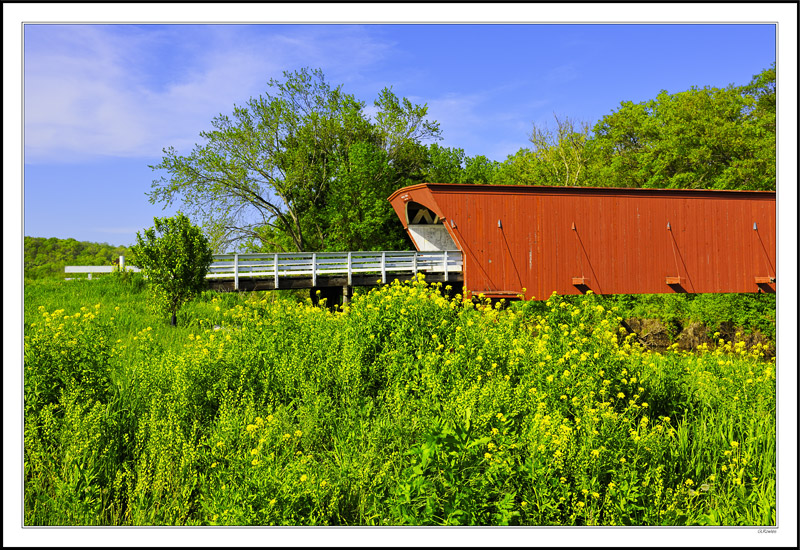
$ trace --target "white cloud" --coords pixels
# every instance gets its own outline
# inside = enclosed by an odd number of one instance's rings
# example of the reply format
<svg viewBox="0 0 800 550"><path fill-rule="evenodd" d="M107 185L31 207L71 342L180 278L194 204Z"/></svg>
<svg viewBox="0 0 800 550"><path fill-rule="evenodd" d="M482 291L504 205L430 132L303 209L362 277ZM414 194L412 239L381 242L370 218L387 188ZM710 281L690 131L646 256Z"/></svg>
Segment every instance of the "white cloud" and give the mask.
<svg viewBox="0 0 800 550"><path fill-rule="evenodd" d="M26 27L25 62L25 162L80 161L103 156L136 157L158 157L164 146L174 146L185 153L198 139L199 132L210 127L210 119L266 91L269 78L281 78L281 71L321 66L333 83L342 74L357 75L359 70L380 60L389 46L373 41L365 30L359 27L235 26L135 26L53 25Z"/></svg>

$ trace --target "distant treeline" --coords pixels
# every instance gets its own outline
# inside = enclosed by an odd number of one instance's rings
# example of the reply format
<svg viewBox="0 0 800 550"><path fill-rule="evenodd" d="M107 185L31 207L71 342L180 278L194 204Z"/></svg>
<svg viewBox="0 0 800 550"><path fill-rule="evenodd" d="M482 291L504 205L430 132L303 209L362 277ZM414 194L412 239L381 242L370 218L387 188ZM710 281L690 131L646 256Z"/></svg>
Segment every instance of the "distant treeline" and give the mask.
<svg viewBox="0 0 800 550"><path fill-rule="evenodd" d="M128 248L121 246L113 246L106 243L98 243L79 241L72 238L67 239L32 237L24 236L24 279L64 278L64 267L68 265L109 265L121 255L126 255L130 253Z"/></svg>

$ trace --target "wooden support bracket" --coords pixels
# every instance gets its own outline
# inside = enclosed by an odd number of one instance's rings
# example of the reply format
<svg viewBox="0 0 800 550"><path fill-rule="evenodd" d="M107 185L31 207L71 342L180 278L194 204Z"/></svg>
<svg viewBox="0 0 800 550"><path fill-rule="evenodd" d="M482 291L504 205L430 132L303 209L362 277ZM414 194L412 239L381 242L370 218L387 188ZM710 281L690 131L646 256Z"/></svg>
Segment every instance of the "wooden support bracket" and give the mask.
<svg viewBox="0 0 800 550"><path fill-rule="evenodd" d="M678 286L682 285L685 280L685 278L679 277L667 276L666 279L666 284L669 285L678 285Z"/></svg>
<svg viewBox="0 0 800 550"><path fill-rule="evenodd" d="M575 286L588 286L589 280L588 278L582 277L572 277L572 284Z"/></svg>
<svg viewBox="0 0 800 550"><path fill-rule="evenodd" d="M773 284L777 281L775 277L762 277L756 276L755 279L755 283L758 284Z"/></svg>

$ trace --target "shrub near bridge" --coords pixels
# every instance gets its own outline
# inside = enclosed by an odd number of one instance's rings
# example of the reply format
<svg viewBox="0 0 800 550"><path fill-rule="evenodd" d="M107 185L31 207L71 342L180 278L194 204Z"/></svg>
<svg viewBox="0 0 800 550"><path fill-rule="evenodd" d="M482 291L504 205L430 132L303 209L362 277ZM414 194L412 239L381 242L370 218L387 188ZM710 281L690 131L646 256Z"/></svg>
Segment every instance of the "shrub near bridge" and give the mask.
<svg viewBox="0 0 800 550"><path fill-rule="evenodd" d="M558 297L514 311L442 297L436 288L418 282L392 284L355 297L341 312L255 295L236 304L212 297L208 318L181 333L177 345L159 346L157 330L141 328L124 351L110 340L78 335L114 331L113 315L100 307L89 316L40 311L42 320L26 327L25 524L220 525L667 525L684 524L773 525L775 521L775 364L753 349L726 343L708 351L650 353L625 336L616 313L590 297L577 305ZM71 381L45 395L38 389L56 363ZM91 345L103 348L101 355L88 354Z"/></svg>

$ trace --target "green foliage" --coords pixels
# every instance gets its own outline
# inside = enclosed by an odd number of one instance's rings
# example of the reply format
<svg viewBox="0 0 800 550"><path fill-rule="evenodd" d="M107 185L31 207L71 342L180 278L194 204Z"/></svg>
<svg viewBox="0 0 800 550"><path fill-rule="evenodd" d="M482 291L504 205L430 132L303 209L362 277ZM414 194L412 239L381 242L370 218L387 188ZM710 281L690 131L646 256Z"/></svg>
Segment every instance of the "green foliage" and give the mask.
<svg viewBox="0 0 800 550"><path fill-rule="evenodd" d="M207 239L199 228L193 226L188 218L180 212L173 218L154 218L154 227L144 230L143 234L137 233L137 244L132 247L132 261L139 267L149 286L153 296L155 307L172 315L172 326L176 325L177 313L181 306L207 287L206 275L213 258Z"/></svg>
<svg viewBox="0 0 800 550"><path fill-rule="evenodd" d="M425 159L423 140L440 138L438 125L425 119L428 107L397 98L390 89L383 89L375 103L377 112L373 121L365 112L365 104L338 87L330 87L321 71L304 69L294 73L284 72L284 80L268 82L273 92L249 100L244 106L235 106L231 116L221 115L212 120L213 130L200 133L204 142L184 157L171 148L166 149L161 163L151 168L165 171L167 175L153 182L150 201L170 203L178 197L201 220L216 249L222 249L239 240L250 248L273 251L343 250L360 248L367 241L372 247L396 243L402 232L392 225L385 242L381 233L392 210L384 198L396 189L415 181ZM374 230L368 237L355 230L369 226ZM354 223L348 228L342 228L343 221Z"/></svg>
<svg viewBox="0 0 800 550"><path fill-rule="evenodd" d="M532 148L522 149L516 154L509 157L499 170L497 177L498 182L523 185L575 186L588 185L591 176L590 151L587 146L591 134L587 123L578 123L568 117L562 120L555 116L556 127L553 131L545 125L541 126L534 125L530 137Z"/></svg>
<svg viewBox="0 0 800 550"><path fill-rule="evenodd" d="M774 68L756 76L750 85L737 87L732 85L724 89L705 87L672 94L663 91L653 100L641 103L623 102L617 111L603 118L595 127L590 147L596 158L596 180L612 186L629 187L740 189L775 190L775 137Z"/></svg>
<svg viewBox="0 0 800 550"><path fill-rule="evenodd" d="M702 323L711 332L726 331L725 337L731 340L734 336L734 330L742 329L748 333L759 332L772 342L775 338L776 314L776 294L664 294L642 295L611 295L597 298L608 307L617 307L623 318L659 319L666 325L676 325L685 326L692 322Z"/></svg>
<svg viewBox="0 0 800 550"><path fill-rule="evenodd" d="M495 178L498 183L588 186L774 190L776 180L775 65L754 76L748 85L723 88L697 87L678 93L660 92L655 99L638 103L623 101L618 109L605 116L590 130L588 124L576 124L568 118L562 121L556 118L556 130L535 126L531 135L532 149L522 149L502 163Z"/></svg>
<svg viewBox="0 0 800 550"><path fill-rule="evenodd" d="M466 157L463 149L442 147L437 144L431 144L427 150L427 161L422 178L425 183L452 183L489 184L493 183L498 163L490 161L484 156Z"/></svg>
<svg viewBox="0 0 800 550"><path fill-rule="evenodd" d="M109 384L109 374L106 370L110 352L107 331L102 325L89 322L95 318L99 307L98 303L92 311L86 307L71 315L64 315L64 310L59 309L48 315L43 306L39 308L40 320L32 324L26 337L25 358L26 371L25 378L26 408L35 409L58 402L62 392L83 391L88 400L104 400Z"/></svg>
<svg viewBox="0 0 800 550"><path fill-rule="evenodd" d="M690 352L648 352L620 328L620 313L594 295L575 302L558 296L520 308L499 309L486 303L443 298L439 288L422 283L394 284L357 295L340 313L259 293L250 295L203 293L181 311L186 320L179 329L148 325L144 294L125 295L131 283L107 277L94 283L36 283L28 296L49 304L62 299L58 293L72 292L69 302L102 298L100 306L65 312L26 303L25 525L775 525L775 362L759 349L725 341ZM41 391L63 378L63 390Z"/></svg>
<svg viewBox="0 0 800 550"><path fill-rule="evenodd" d="M79 241L74 239L42 238L24 236L24 279L29 280L48 278L64 279L64 266L69 265L110 265L121 256L128 255L129 251L126 247Z"/></svg>
<svg viewBox="0 0 800 550"><path fill-rule="evenodd" d="M336 192L330 193L325 213L325 225L329 228L327 242L337 243L335 247L354 251L364 250L407 249L410 244L402 225L398 223L393 209L387 207L386 197L394 191L396 180L396 172L385 150L373 144L357 143L350 148L347 159L335 167Z"/></svg>

